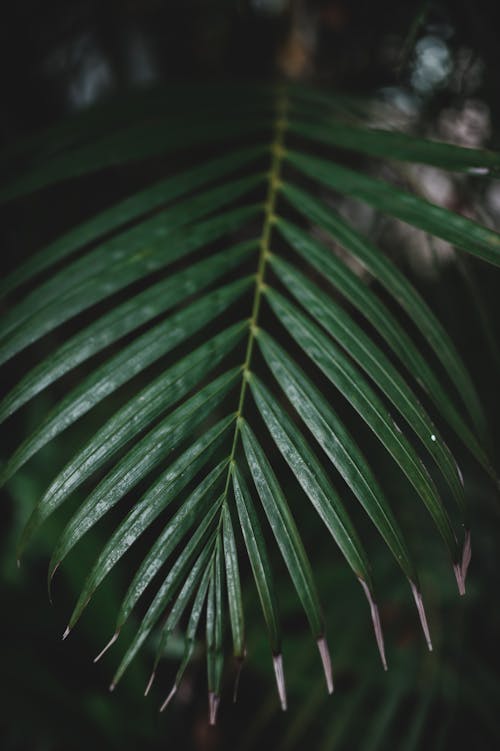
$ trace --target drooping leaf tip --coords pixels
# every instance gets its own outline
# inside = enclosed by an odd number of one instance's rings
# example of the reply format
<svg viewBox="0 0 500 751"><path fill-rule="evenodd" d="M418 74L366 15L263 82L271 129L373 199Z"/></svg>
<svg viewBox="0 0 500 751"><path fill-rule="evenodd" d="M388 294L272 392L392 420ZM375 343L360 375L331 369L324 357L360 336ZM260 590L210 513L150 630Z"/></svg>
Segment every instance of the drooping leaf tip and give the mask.
<svg viewBox="0 0 500 751"><path fill-rule="evenodd" d="M211 690L208 695L209 705L209 723L211 726L215 726L217 719L217 714L219 706L220 701L220 697L213 692Z"/></svg>
<svg viewBox="0 0 500 751"><path fill-rule="evenodd" d="M384 639L378 606L373 597L370 589L365 581L360 576L358 578L369 603L373 627L378 648L384 671L388 670L387 660L386 659Z"/></svg>
<svg viewBox="0 0 500 751"><path fill-rule="evenodd" d="M465 583L471 559L472 552L471 547L471 533L468 528L465 533L465 537L463 549L462 554L462 559L461 566L463 582L465 588Z"/></svg>
<svg viewBox="0 0 500 751"><path fill-rule="evenodd" d="M101 659L111 646L115 643L119 636L119 630L117 630L113 635L106 645L104 647L94 659L93 662L96 663Z"/></svg>
<svg viewBox="0 0 500 751"><path fill-rule="evenodd" d="M171 690L161 706L160 707L159 712L163 712L169 704L173 698L177 691L177 684L174 684Z"/></svg>
<svg viewBox="0 0 500 751"><path fill-rule="evenodd" d="M273 663L278 693L282 711L287 711L287 704L286 687L284 671L282 653L273 656Z"/></svg>
<svg viewBox="0 0 500 751"><path fill-rule="evenodd" d="M48 573L47 584L47 588L48 598L51 605L52 605L53 601L52 587L53 581L54 576L60 564L60 560L56 565L50 568Z"/></svg>
<svg viewBox="0 0 500 751"><path fill-rule="evenodd" d="M460 596L465 596L465 584L462 571L462 567L461 563L456 563L452 565L455 576L457 584L458 590Z"/></svg>
<svg viewBox="0 0 500 751"><path fill-rule="evenodd" d="M318 638L317 643L323 667L327 688L329 694L332 694L334 690L334 684L333 679L331 657L325 636Z"/></svg>
<svg viewBox="0 0 500 751"><path fill-rule="evenodd" d="M245 656L241 656L237 658L237 666L235 679L233 693L233 703L237 703L239 685L242 671L245 658Z"/></svg>
<svg viewBox="0 0 500 751"><path fill-rule="evenodd" d="M420 592L415 584L410 579L410 584L422 628L429 652L433 650L431 638L421 592Z"/></svg>
<svg viewBox="0 0 500 751"><path fill-rule="evenodd" d="M48 577L48 589L50 595L53 579L60 565L61 561L58 561L57 563L49 568Z"/></svg>
<svg viewBox="0 0 500 751"><path fill-rule="evenodd" d="M148 696L149 693L153 684L155 678L156 672L157 671L153 670L149 678L146 686L144 692L144 697Z"/></svg>

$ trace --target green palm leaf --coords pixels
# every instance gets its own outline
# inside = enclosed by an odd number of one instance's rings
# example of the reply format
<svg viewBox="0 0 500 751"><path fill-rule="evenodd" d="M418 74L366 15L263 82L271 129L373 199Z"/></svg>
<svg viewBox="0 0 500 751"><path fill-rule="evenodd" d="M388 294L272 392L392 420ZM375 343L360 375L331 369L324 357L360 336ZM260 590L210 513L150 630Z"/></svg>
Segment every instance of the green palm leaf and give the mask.
<svg viewBox="0 0 500 751"><path fill-rule="evenodd" d="M366 594L382 663L387 662L371 564L347 501L352 494L408 580L429 647L431 643L418 576L398 505L403 500L388 493L345 415L357 413L407 479L409 503L423 504L429 513L429 535L435 531L445 542L461 595L470 556L470 530L460 470L441 434L448 429L491 476L495 476L484 443L486 424L478 394L456 347L425 301L394 263L329 207L325 191L349 195L493 264L500 265L500 237L493 231L338 162L334 151L429 164L456 171L499 170L500 156L363 127L360 102L295 86L275 90L265 86L181 88L141 98L144 121L129 103L83 115L19 145L0 158L11 178L0 191L3 202L117 165L176 152L184 155L183 168L92 216L17 266L0 287L8 303L0 329L0 363L32 361L33 344L45 353L18 380L0 404L0 421L16 420L18 410L71 373L74 383L40 424L25 437L1 471L4 483L49 443L91 411L98 425L58 472L28 520L19 544L20 553L41 524L77 491L82 499L58 539L49 568L49 578L87 533L113 509L118 519L86 580L65 634L74 626L101 583L145 533L160 529L132 576L117 617L115 633L99 657L113 644L147 591L151 598L112 681L114 687L150 635L157 630L158 646L147 694L166 645L176 630L184 628L185 650L173 687L162 708L171 701L193 656L201 622L205 626L210 721L214 723L221 694L227 628L238 663L246 656L243 561L247 556L268 634L281 706L287 708L278 599L269 534L276 544L319 648L329 692L334 686L318 587L294 511L295 503L311 503ZM434 352L430 359L374 287L355 274L344 259L309 231L317 226L359 262L403 310ZM273 469L278 454L284 459L283 469ZM202 156L189 156L194 145Z"/></svg>

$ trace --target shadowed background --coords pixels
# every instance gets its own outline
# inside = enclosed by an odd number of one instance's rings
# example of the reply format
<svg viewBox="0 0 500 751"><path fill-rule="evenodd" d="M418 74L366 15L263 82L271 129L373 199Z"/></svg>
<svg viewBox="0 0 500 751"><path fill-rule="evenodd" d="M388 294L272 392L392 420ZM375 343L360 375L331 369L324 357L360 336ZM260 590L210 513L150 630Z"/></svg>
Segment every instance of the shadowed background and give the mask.
<svg viewBox="0 0 500 751"><path fill-rule="evenodd" d="M0 660L1 670L0 746L7 751L77 751L90 747L113 749L253 749L264 742L279 750L303 748L304 742L314 749L428 749L497 748L500 741L499 660L496 647L500 624L496 556L499 500L495 490L463 453L458 452L473 518L473 557L466 599L459 600L438 543L428 535L424 515L403 517L421 568L436 651L427 655L406 590L383 547L374 543L370 551L377 573L390 669L385 675L379 665L365 603L348 570L331 557L331 546L318 544L318 521L307 513L299 520L325 604L336 677L336 695L327 698L318 660L283 568L278 568L285 637L284 650L290 698L288 715L279 713L265 631L248 571L244 571L249 657L242 674L238 704L230 703L235 670L228 660L219 724L212 730L207 724L204 656L201 647L173 706L161 717L157 709L169 686L184 644L173 641L153 696L142 698L154 652L143 651L114 695L106 691L121 647L94 667L92 660L108 638L128 579L125 565L106 580L75 632L65 643L59 641L85 576L107 537L100 526L70 555L55 580L53 605L49 606L45 586L48 559L70 510L47 522L17 570L14 547L26 518L54 474L81 441L79 424L27 464L2 492ZM417 123L421 132L463 145L499 147L497 15L486 2L288 2L281 0L198 2L34 2L7 3L0 28L0 143L3 148L65 115L127 94L130 88L158 86L169 81L211 79L270 79L275 75L360 95L377 93L379 106L369 114L374 125L409 129ZM377 239L402 265L439 315L472 372L490 421L495 456L499 467L500 406L497 383L500 371L498 271L458 257L445 243L429 248L422 235L395 222L382 224L347 200L342 208L356 225ZM104 177L85 179L79 188L48 190L40 200L14 203L0 210L0 231L5 272L30 251L126 191L120 171L109 170ZM492 180L464 184L432 168L416 168L410 179L432 200L500 229L500 188ZM57 385L30 403L3 431L3 460L58 397ZM374 442L366 449L394 498L405 489ZM129 175L136 185L151 181L151 166L136 166ZM10 385L24 369L22 354L7 370ZM86 428L99 422L98 414L84 421Z"/></svg>

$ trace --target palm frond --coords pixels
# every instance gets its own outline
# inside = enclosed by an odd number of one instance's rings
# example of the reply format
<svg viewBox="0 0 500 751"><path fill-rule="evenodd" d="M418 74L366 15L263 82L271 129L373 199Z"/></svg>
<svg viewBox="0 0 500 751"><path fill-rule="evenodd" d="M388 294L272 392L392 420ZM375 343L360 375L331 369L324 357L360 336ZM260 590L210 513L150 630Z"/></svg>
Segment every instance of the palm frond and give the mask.
<svg viewBox="0 0 500 751"><path fill-rule="evenodd" d="M1 285L0 295L12 299L0 328L0 363L6 363L51 334L58 343L68 323L72 333L19 379L0 404L0 421L6 421L33 398L79 367L77 382L18 447L1 472L4 483L48 443L100 404L101 423L52 481L27 522L19 544L19 555L42 523L85 484L94 483L60 535L49 566L49 580L76 543L113 508L133 498L89 573L65 633L72 629L103 580L143 534L158 534L133 576L119 611L111 647L146 592L150 600L112 682L114 687L153 630L158 632L158 647L148 691L169 638L185 623L185 654L164 708L174 695L193 653L201 621L205 619L210 721L215 722L220 695L227 629L238 663L247 655L240 564L247 555L267 628L281 705L286 708L279 602L266 537L269 525L318 646L329 693L334 687L320 594L292 507L309 500L366 594L382 663L388 667L370 560L349 504L356 499L381 536L410 585L429 647L431 643L416 566L393 497L389 497L345 414L357 414L407 480L411 501L423 505L446 546L461 595L470 556L470 529L461 473L442 433L453 434L493 478L486 445L486 422L478 394L454 343L415 287L386 255L331 208L334 194L347 195L495 265L500 265L500 235L472 221L342 163L350 154L423 163L476 175L499 170L499 155L362 127L353 101L302 88L185 88L144 96L139 109L95 110L26 142L0 158L12 177L0 194L3 202L116 165L183 152L185 168L92 217L19 264ZM377 284L368 284L348 266L352 256ZM279 454L288 468L282 475L272 467ZM206 151L223 147L225 154L205 161ZM333 242L344 248L343 256L332 251ZM412 326L402 324L398 307Z"/></svg>

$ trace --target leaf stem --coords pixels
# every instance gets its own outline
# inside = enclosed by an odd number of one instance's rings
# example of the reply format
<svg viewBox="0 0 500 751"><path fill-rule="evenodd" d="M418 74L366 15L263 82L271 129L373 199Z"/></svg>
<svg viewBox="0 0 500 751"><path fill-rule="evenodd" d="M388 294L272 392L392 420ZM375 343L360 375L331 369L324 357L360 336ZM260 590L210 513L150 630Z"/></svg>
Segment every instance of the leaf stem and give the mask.
<svg viewBox="0 0 500 751"><path fill-rule="evenodd" d="M282 94L278 98L276 108L277 114L274 129L274 138L271 148L271 163L269 172L267 196L264 206L264 218L259 246L260 250L256 275L256 283L251 315L249 322L249 332L242 374L242 381L236 415L236 421L232 447L229 460L228 471L224 495L227 495L233 465L240 431L240 427L247 387L261 301L266 267L270 252L270 244L275 214L275 209L280 182L281 165L284 153L284 137L287 124L286 116L287 102L286 96Z"/></svg>
<svg viewBox="0 0 500 751"><path fill-rule="evenodd" d="M223 493L223 500L215 534L218 538L221 532L223 513L227 503L227 499L240 431L241 421L250 371L250 366L258 320L267 261L271 254L270 249L270 243L275 215L275 209L280 182L281 166L284 154L284 137L287 126L286 114L288 104L285 94L279 93L276 104L276 117L274 127L274 138L270 148L271 158L266 199L264 205L264 217L259 245L260 249L256 274L256 281L251 314L249 321L249 332L244 361L242 368L242 380L236 414L236 420L225 485ZM213 552L210 561L214 559Z"/></svg>

